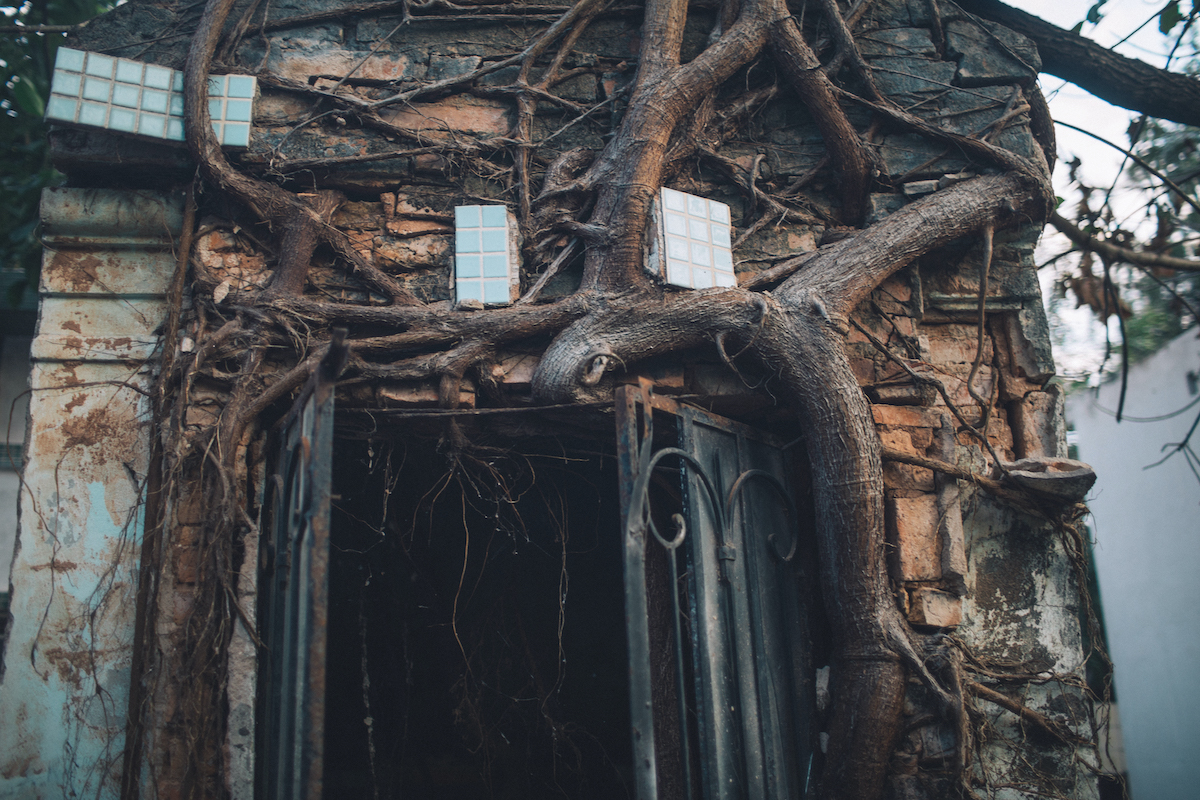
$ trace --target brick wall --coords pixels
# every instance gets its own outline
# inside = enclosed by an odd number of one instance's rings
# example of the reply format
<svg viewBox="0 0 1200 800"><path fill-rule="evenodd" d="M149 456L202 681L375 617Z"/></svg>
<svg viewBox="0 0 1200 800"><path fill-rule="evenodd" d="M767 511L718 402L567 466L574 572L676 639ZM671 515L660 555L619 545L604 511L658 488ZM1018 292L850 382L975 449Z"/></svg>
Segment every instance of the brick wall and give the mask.
<svg viewBox="0 0 1200 800"><path fill-rule="evenodd" d="M399 16L327 19L245 38L231 58L242 70L263 67L252 143L240 166L286 174L296 183L341 188L350 198L333 217L362 255L435 307L449 311L454 205L514 201L501 170L492 174L440 147L452 141L483 151L512 128L511 68L486 75L468 93L397 106L366 127L332 114L297 128L318 106L308 88L328 89L358 64L347 86L363 101L464 74L509 55L543 20L424 21L397 28ZM1061 407L1033 260L1038 228L1031 226L997 234L979 332L981 242L964 240L911 264L886 282L857 310L846 338L855 374L874 406L875 424L885 448L991 476L998 460L1064 456ZM885 463L887 531L896 596L912 626L932 646L954 635L991 664L1009 664L1013 675L1078 674L1082 660L1074 580L1058 530L961 480L891 459ZM959 133L978 134L1027 157L1042 157L1027 114L1007 114L1030 98L1038 55L1019 36L973 22L944 7L937 20L924 0L879 0L860 22L864 54L884 92L896 102ZM811 212L760 228L736 246L735 259L742 282L773 263L843 234L830 222L836 186L829 173L813 173L825 152L814 123L784 88L721 153L743 169L755 168L776 188L796 184ZM638 16L613 11L583 37L565 65L575 75L560 91L564 104L539 103L533 123L542 164L574 147L601 148L636 66ZM1028 797L1044 791L1085 799L1093 789L1072 748L1031 738L1011 712L979 701L975 714L988 732L973 773ZM274 256L243 212L211 197L202 209L194 291L229 307L264 283ZM919 197L986 169L935 143L877 125L862 113L853 118L876 148L893 191L871 195L872 221ZM894 761L893 795L905 798L949 796L955 733L914 680L910 694L908 731ZM763 421L778 413L774 399L747 386L713 357L640 367L661 392L708 396L730 413ZM149 13L159 26L185 25L189 10L132 1L86 28L73 45L128 55L136 39L139 58L181 68L184 42L139 39ZM167 654L187 614L193 561L188 514L203 513L194 496L182 500L168 551L158 635ZM986 669L975 677L1086 735L1090 721L1079 692L1062 680L1026 681L988 676ZM527 401L538 351L501 352L496 368L463 386L462 405L504 405ZM736 239L754 217L750 200L726 174L701 161L682 170L670 186L730 204ZM344 390L338 403L374 407L436 406L438 386L420 381L378 380ZM177 786L181 727L167 699L161 704L151 759L160 797L170 797ZM67 130L55 135L55 155L64 169L95 170L109 135ZM350 302L370 302L370 292L318 253L311 294ZM218 386L195 395L186 423L196 435L212 424L224 398ZM190 174L181 155L155 146L141 154L161 180ZM327 10L331 3L274 2L268 13L272 21ZM702 8L688 31L685 51L697 52L713 20ZM551 298L572 292L580 272L569 267L546 291ZM191 343L201 341L218 324L192 316L184 330ZM525 263L523 289L533 283L539 263ZM983 429L986 446L967 427Z"/></svg>

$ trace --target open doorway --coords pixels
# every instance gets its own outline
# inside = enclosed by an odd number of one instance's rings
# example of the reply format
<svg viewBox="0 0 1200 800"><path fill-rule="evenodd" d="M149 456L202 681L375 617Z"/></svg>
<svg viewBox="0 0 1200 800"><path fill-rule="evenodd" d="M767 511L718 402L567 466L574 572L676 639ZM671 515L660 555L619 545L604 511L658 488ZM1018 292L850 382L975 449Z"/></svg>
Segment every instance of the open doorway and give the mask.
<svg viewBox="0 0 1200 800"><path fill-rule="evenodd" d="M472 430L473 449L449 455L444 429L422 434L339 440L334 454L324 755L324 797L497 798L630 798L631 759L617 470L609 434L606 453L600 443L528 435L516 438L476 425Z"/></svg>
<svg viewBox="0 0 1200 800"><path fill-rule="evenodd" d="M332 410L294 413L273 483L280 498L264 562L268 646L262 671L264 796L324 798L730 798L807 797L816 759L813 665L823 663L808 493L796 439L783 438L656 395L642 387L620 387L615 410L538 409L456 412L340 411L335 438Z"/></svg>

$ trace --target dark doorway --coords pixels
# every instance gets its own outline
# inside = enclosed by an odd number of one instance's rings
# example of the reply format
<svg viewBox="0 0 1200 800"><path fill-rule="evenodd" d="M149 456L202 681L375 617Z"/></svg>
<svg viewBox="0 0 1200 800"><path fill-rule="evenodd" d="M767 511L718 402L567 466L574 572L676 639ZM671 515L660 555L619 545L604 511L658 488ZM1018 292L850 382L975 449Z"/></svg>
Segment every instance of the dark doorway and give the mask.
<svg viewBox="0 0 1200 800"><path fill-rule="evenodd" d="M622 798L631 796L631 754L617 469L613 455L588 441L472 430L470 449L451 447L446 428L419 435L340 437L334 455L324 756L324 798ZM611 421L598 420L597 434L611 442Z"/></svg>

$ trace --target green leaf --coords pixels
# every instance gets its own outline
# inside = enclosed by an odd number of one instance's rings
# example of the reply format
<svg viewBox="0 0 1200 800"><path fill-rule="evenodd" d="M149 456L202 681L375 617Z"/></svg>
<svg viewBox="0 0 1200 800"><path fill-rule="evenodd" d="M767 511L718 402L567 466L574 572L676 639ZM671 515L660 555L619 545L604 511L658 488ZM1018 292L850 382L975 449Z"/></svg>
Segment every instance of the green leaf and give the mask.
<svg viewBox="0 0 1200 800"><path fill-rule="evenodd" d="M1099 0L1087 11L1086 20L1088 23L1095 24L1099 23L1102 18L1101 9L1108 0Z"/></svg>
<svg viewBox="0 0 1200 800"><path fill-rule="evenodd" d="M1071 32L1075 34L1080 34L1084 23L1084 21L1081 21L1075 25L1071 28ZM1196 1L1200 2L1200 0Z"/></svg>
<svg viewBox="0 0 1200 800"><path fill-rule="evenodd" d="M34 117L41 118L44 114L45 108L44 101L33 82L19 76L12 86L13 98L19 110L24 113Z"/></svg>
<svg viewBox="0 0 1200 800"><path fill-rule="evenodd" d="M1159 13L1159 29L1161 33L1166 34L1177 24L1183 19L1179 6L1178 0L1170 0Z"/></svg>

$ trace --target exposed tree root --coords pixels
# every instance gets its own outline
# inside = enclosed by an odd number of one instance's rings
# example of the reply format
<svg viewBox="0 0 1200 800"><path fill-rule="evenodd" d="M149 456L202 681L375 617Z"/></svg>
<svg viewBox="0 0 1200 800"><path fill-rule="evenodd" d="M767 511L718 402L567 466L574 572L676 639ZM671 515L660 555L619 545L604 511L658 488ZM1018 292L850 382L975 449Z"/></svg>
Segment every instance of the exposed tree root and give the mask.
<svg viewBox="0 0 1200 800"><path fill-rule="evenodd" d="M207 73L233 0L209 0L194 38L185 73L187 143L205 181L241 202L280 235L280 260L268 289L238 298L237 315L203 338L196 353L175 363L175 403L169 414L178 450L165 481L177 501L190 489L172 481L188 462L214 503L201 535L198 582L217 588L201 595L187 622L188 666L205 679L188 688L180 719L203 722L189 756L192 797L208 796L214 784L224 660L234 617L235 540L251 525L245 483L239 476L247 438L264 415L306 380L328 351L330 326L347 326L350 379L436 379L443 408L455 408L463 381L509 343L550 340L533 378L534 399L544 404L582 404L610 397L609 374L648 357L716 344L722 358L751 357L783 386L806 438L814 480L822 593L834 636L833 714L822 798L879 799L898 736L907 676L918 675L950 716L962 713L962 688L928 666L893 598L885 559L882 464L884 457L869 406L850 368L844 338L850 312L889 276L919 257L964 236L1044 218L1053 204L1044 169L982 140L948 133L871 93L865 100L833 85L783 0L753 0L723 5L707 47L684 64L680 55L688 7L684 0L647 0L637 72L622 120L601 153L571 149L536 174L532 115L566 74L564 61L585 28L607 8L603 0L583 0L566 11L521 52L475 71L369 102L334 91L320 93L354 111L363 125L389 125L376 114L383 107L477 88L479 79L506 66L519 67L517 82L500 93L515 103L510 179L526 242L543 274L518 304L502 309L445 311L425 306L396 280L359 255L345 235L327 223L341 197L326 190L307 200L233 167L215 141L205 101ZM651 201L669 173L698 152L736 176L765 221L787 215L791 201L758 186L758 161L747 172L715 151L776 88L773 84L721 109L711 100L722 84L768 51L819 127L840 182L842 221L858 225L878 170L871 150L846 116L842 101L859 102L893 124L949 143L1003 170L941 190L836 243L778 264L737 289L669 293L646 277L643 264ZM340 266L390 302L383 306L316 301L302 296L312 255L320 242L332 248ZM229 396L215 423L185 449L181 435L190 393L204 366L236 361ZM544 285L582 245L584 269L581 291L550 303L535 303ZM834 2L826 3L841 51L870 78ZM304 319L317 333L309 341L291 329L288 319ZM472 157L482 157L478 140L460 145ZM972 475L977 484L999 493L1005 488ZM947 464L922 461L918 465L953 473ZM571 113L591 113L572 103Z"/></svg>

